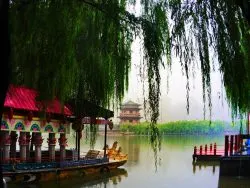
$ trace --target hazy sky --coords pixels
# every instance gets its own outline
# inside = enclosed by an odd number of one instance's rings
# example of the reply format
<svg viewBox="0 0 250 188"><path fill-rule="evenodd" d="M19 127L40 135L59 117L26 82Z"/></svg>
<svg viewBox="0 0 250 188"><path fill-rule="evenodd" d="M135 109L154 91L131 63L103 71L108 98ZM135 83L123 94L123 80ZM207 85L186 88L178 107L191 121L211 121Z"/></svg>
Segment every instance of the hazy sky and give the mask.
<svg viewBox="0 0 250 188"><path fill-rule="evenodd" d="M190 78L190 85L191 89L190 94L190 112L188 116L186 109L186 77L182 73L180 64L177 59L173 57L172 73L169 77L169 92L167 92L167 70L162 69L161 78L161 92L160 109L160 113L159 122L163 122L179 120L194 119L203 119L203 111L202 90L202 86L200 72L197 68L196 79ZM143 104L143 86L139 74L140 72L139 67L141 59L140 60L141 55L139 46L138 44L139 40L135 41L132 46L132 64L129 80L129 87L128 91L125 96L124 101L131 100L138 103ZM212 92L212 120L230 120L230 111L227 103L225 99L225 92L221 82L221 77L219 72L214 72L211 74ZM143 109L141 112L143 113ZM208 109L207 112L208 115Z"/></svg>
<svg viewBox="0 0 250 188"><path fill-rule="evenodd" d="M167 70L161 70L161 92L160 109L160 113L159 122L163 122L181 120L192 119L203 119L203 109L202 90L202 86L200 72L197 68L196 79L190 78L190 112L188 116L186 109L186 79L185 75L182 75L180 63L177 61L179 60L172 56L173 60L172 73L169 77L169 91L167 94ZM124 102L131 100L138 103L143 104L143 85L139 76L140 72L139 67L141 59L142 54L140 51L139 39L136 39L132 46L132 65L129 80L129 88L124 98ZM218 71L211 74L212 92L212 120L231 120L231 113L229 109L228 105L225 99L225 94L224 87L222 86L220 73ZM140 1L137 1L136 7L128 7L128 11L135 13L136 16L140 15ZM117 112L115 112L115 117L117 116ZM209 112L207 109L207 115ZM141 112L143 115L143 110Z"/></svg>

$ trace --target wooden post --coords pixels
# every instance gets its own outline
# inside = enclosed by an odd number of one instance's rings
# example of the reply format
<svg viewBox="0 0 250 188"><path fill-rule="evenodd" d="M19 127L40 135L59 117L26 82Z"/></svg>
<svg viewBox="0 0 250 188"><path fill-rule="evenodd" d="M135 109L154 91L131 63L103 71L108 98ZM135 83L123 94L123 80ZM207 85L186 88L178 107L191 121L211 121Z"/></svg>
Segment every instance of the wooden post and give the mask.
<svg viewBox="0 0 250 188"><path fill-rule="evenodd" d="M207 143L205 146L205 154L207 154Z"/></svg>
<svg viewBox="0 0 250 188"><path fill-rule="evenodd" d="M76 130L75 134L76 138L75 136L75 148L77 152L78 150L78 132Z"/></svg>
<svg viewBox="0 0 250 188"><path fill-rule="evenodd" d="M235 140L234 149L235 153L238 152L238 135L234 135L235 138L233 139Z"/></svg>
<svg viewBox="0 0 250 188"><path fill-rule="evenodd" d="M238 141L239 139L238 143L238 147L240 152L242 152L242 148L243 142L242 135L240 133L238 136Z"/></svg>
<svg viewBox="0 0 250 188"><path fill-rule="evenodd" d="M239 135L237 136L238 142L237 140L238 147L238 151L242 150L241 149L241 136Z"/></svg>
<svg viewBox="0 0 250 188"><path fill-rule="evenodd" d="M195 145L194 147L193 160L193 162L195 162L197 154L197 147ZM194 166L195 166L195 165L194 164Z"/></svg>
<svg viewBox="0 0 250 188"><path fill-rule="evenodd" d="M77 153L78 151L77 155L78 153L78 160L80 160L80 139L81 139L80 135L81 131L77 131L77 136L78 134L77 139L77 150L78 148Z"/></svg>
<svg viewBox="0 0 250 188"><path fill-rule="evenodd" d="M210 155L212 152L212 142L210 145Z"/></svg>
<svg viewBox="0 0 250 188"><path fill-rule="evenodd" d="M198 147L194 146L194 155L197 155L197 148Z"/></svg>
<svg viewBox="0 0 250 188"><path fill-rule="evenodd" d="M233 148L234 140L234 136L232 135L230 135L230 152L229 150L230 156L233 154Z"/></svg>
<svg viewBox="0 0 250 188"><path fill-rule="evenodd" d="M105 124L105 131L104 144L104 158L106 158L106 151L107 137L107 124Z"/></svg>
<svg viewBox="0 0 250 188"><path fill-rule="evenodd" d="M229 136L227 135L225 135L225 145L224 156L228 156L229 142Z"/></svg>
<svg viewBox="0 0 250 188"><path fill-rule="evenodd" d="M216 155L217 150L217 146L215 142L214 144L214 155Z"/></svg>
<svg viewBox="0 0 250 188"><path fill-rule="evenodd" d="M202 145L200 145L200 155L202 155Z"/></svg>

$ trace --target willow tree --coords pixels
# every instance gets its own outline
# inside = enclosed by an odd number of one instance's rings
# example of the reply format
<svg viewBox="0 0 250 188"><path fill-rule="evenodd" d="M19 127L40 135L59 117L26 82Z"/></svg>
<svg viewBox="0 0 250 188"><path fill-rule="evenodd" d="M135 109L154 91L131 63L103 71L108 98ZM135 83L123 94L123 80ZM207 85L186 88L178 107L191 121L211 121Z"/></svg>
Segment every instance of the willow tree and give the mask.
<svg viewBox="0 0 250 188"><path fill-rule="evenodd" d="M12 48L12 57L11 62L13 66L12 73L12 82L18 84L24 84L39 90L41 99L49 99L57 96L63 101L74 98L80 108L82 99L88 99L95 103L103 105L109 104L109 100L115 97L120 100L124 92L127 85L130 56L130 46L131 40L130 33L123 29L119 21L108 17L104 17L102 12L84 3L77 1L32 1L24 3L21 1L15 1L10 6L10 24ZM109 7L114 9L115 4L110 4Z"/></svg>
<svg viewBox="0 0 250 188"><path fill-rule="evenodd" d="M142 41L143 55L143 64L147 73L149 107L151 113L152 143L160 136L155 125L159 116L160 78L160 66L171 67L171 56L175 54L179 57L182 68L187 78L187 111L189 111L189 76L195 72L194 65L197 60L201 70L203 90L204 113L206 104L211 109L211 91L210 74L213 70L213 63L211 56L211 51L217 57L228 100L232 107L234 115L243 114L249 110L249 75L249 50L250 46L248 17L248 1L220 0L140 0L141 15L137 16L132 12L128 12L126 8L136 6L137 0L19 0L11 1L10 8L11 53L12 75L12 83L23 84L39 90L41 99L48 99L58 96L63 102L73 98L78 108L77 112L81 111L82 101L86 99L100 105L108 105L111 101L120 102L128 85L128 75L131 62L131 44L136 36L140 36Z"/></svg>

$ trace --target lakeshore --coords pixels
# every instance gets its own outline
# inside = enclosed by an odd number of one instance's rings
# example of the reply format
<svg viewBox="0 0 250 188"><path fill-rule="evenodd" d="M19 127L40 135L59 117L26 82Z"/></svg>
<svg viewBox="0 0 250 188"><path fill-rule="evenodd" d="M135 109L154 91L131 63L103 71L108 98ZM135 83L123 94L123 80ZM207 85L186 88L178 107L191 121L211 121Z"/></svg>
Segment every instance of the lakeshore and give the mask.
<svg viewBox="0 0 250 188"><path fill-rule="evenodd" d="M197 120L193 120L191 121L178 121L158 124L156 125L161 135L214 135L235 134L239 134L240 132L244 133L245 131L245 122L242 122L242 127L240 123L241 122L235 122L233 125L231 122L217 121ZM135 125L127 124L123 124L119 126L120 133L125 134L145 135L149 135L150 133L150 124L148 123L140 123Z"/></svg>

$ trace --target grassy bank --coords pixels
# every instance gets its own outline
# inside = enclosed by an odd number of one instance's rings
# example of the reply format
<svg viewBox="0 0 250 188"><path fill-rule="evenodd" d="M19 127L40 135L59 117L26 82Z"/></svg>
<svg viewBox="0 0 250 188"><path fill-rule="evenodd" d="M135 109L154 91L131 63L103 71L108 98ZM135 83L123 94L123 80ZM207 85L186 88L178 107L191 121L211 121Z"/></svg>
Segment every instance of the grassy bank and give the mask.
<svg viewBox="0 0 250 188"><path fill-rule="evenodd" d="M179 121L171 122L160 124L157 125L161 134L165 135L172 134L178 134L195 135L200 134L204 135L219 134L235 134L239 133L240 129L240 122L236 122L233 124L230 122L218 121L214 121L210 122L205 120L195 120L191 121ZM149 123L139 123L141 124L134 125L126 124L120 125L120 131L125 132L133 132L134 134L141 135L148 135L149 131ZM245 122L243 122L242 124L243 132L245 129Z"/></svg>

